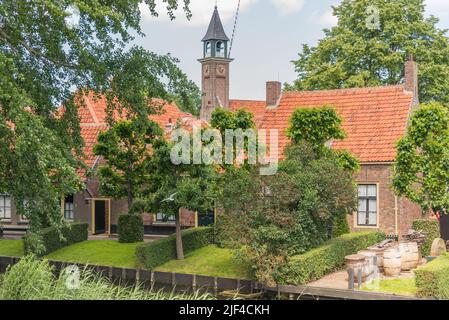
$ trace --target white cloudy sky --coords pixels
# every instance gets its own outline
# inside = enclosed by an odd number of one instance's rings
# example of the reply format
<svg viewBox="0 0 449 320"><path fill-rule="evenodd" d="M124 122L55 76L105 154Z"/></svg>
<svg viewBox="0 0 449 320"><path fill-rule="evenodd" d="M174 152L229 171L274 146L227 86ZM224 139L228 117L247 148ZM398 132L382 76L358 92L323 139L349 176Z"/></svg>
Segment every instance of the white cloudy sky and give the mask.
<svg viewBox="0 0 449 320"><path fill-rule="evenodd" d="M250 99L264 99L265 91L265 80L279 80L283 82L291 82L296 78L293 66L290 61L295 59L303 43L314 44L322 35L322 29L333 25L336 20L332 15L331 6L339 3L339 0L241 0L241 10L232 55L235 60L231 66L231 98ZM201 39L206 31L216 0L191 0L192 18L189 22L181 12L174 21L170 21L164 13L163 0L158 0L157 7L161 17L155 18L150 16L143 6L143 18L142 28L147 37L135 39L137 43L152 51L160 53L170 53L181 60L181 67L193 80L200 84L200 66L196 59L201 58L202 48ZM449 0L426 0L428 14L433 14L440 18L440 27L449 29ZM238 0L217 0L221 17L228 36L231 37L232 33L234 16Z"/></svg>

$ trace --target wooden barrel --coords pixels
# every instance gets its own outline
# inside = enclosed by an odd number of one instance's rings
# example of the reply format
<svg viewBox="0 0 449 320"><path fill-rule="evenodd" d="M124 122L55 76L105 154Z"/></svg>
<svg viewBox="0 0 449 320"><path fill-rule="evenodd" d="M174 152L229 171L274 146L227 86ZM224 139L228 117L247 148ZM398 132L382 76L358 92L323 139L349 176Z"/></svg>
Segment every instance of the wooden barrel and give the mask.
<svg viewBox="0 0 449 320"><path fill-rule="evenodd" d="M402 265L401 257L401 253L398 248L392 248L385 251L384 252L384 257L383 261L384 271L386 276L396 276L400 275L401 271L401 263Z"/></svg>
<svg viewBox="0 0 449 320"><path fill-rule="evenodd" d="M418 266L419 260L419 250L416 242L408 242L406 243L402 243L399 245L399 249L401 253L401 269L404 271L408 271L414 269Z"/></svg>
<svg viewBox="0 0 449 320"><path fill-rule="evenodd" d="M383 267L383 250L374 250L370 248L366 249L368 250L362 250L357 253L360 254L365 255L369 262L374 262L374 257L377 257L377 267L380 269L384 268Z"/></svg>
<svg viewBox="0 0 449 320"><path fill-rule="evenodd" d="M360 254L356 254L354 255L346 256L345 258L348 272L349 274L349 269L353 269L354 271L355 278L355 282L358 282L357 275L358 275L358 271L361 270L362 272L362 281L365 281L366 279L372 272L369 267L368 262L365 256Z"/></svg>

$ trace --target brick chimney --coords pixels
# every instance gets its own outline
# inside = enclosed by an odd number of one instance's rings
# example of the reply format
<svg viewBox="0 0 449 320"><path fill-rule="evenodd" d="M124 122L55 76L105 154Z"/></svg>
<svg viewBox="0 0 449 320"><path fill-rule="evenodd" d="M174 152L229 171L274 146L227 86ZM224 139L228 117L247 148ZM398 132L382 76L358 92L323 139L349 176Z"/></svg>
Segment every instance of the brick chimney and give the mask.
<svg viewBox="0 0 449 320"><path fill-rule="evenodd" d="M276 106L281 95L282 91L281 87L282 87L281 83L277 81L270 81L266 83L266 102L267 106Z"/></svg>
<svg viewBox="0 0 449 320"><path fill-rule="evenodd" d="M411 91L414 95L414 103L418 104L419 103L418 84L418 65L416 61L414 61L413 55L409 55L406 63L405 64L405 79L404 86L406 91Z"/></svg>

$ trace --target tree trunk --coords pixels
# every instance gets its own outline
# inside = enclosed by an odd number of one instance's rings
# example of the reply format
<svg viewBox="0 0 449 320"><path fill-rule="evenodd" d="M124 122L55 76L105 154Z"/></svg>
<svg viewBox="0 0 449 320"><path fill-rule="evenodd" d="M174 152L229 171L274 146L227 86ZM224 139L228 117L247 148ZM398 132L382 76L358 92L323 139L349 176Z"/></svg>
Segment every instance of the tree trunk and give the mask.
<svg viewBox="0 0 449 320"><path fill-rule="evenodd" d="M127 189L128 207L128 214L131 209L133 202L133 185L131 177L129 175L131 174L132 170L132 166L131 159L128 159L128 172L127 185Z"/></svg>
<svg viewBox="0 0 449 320"><path fill-rule="evenodd" d="M176 244L177 258L178 260L182 260L184 259L184 255L182 238L181 227L180 215L179 212L176 216Z"/></svg>

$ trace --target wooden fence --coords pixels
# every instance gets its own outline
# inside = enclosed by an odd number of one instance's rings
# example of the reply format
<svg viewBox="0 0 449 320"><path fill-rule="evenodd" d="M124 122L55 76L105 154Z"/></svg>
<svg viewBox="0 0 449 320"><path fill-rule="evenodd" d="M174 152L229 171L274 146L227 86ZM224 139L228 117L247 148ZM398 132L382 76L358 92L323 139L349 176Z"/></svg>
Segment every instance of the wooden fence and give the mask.
<svg viewBox="0 0 449 320"><path fill-rule="evenodd" d="M257 282L248 280L205 276L200 275L158 272L143 270L102 266L88 266L83 264L62 262L49 260L50 265L54 267L55 275L59 274L62 270L68 266L76 266L81 270L88 269L93 271L106 277L116 284L125 285L131 285L139 283L145 288L153 288L157 289L162 288L188 291L195 290L206 290L213 293L217 296L224 291L234 291L243 294L264 293L264 297L271 298L281 298L293 300L300 299L311 299L318 300L322 299L343 300L415 300L416 298L377 293L365 292L353 290L343 290L305 286L289 286L279 285L273 288L264 286ZM0 256L0 273L5 272L8 266L16 264L20 259L16 257L4 257Z"/></svg>

